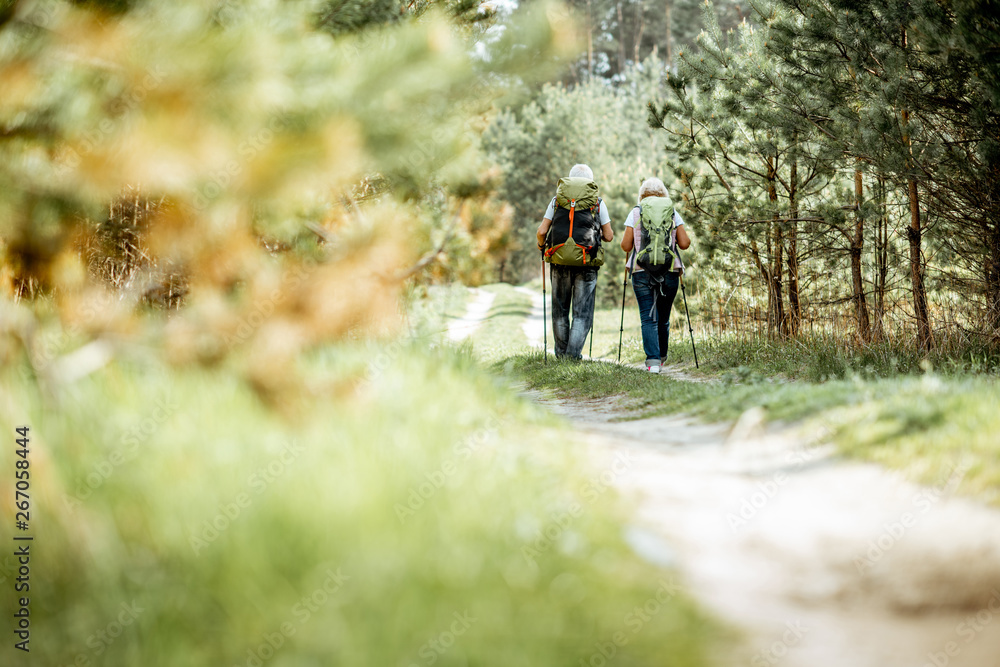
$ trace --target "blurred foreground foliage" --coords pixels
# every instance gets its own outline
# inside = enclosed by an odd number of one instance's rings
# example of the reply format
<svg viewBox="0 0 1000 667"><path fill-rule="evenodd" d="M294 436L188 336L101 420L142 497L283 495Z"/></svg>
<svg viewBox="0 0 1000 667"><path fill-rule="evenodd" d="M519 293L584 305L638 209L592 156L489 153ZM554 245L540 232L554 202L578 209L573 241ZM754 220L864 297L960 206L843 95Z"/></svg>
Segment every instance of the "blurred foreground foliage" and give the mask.
<svg viewBox="0 0 1000 667"><path fill-rule="evenodd" d="M621 469L606 461L581 459L581 448L548 417L475 367L470 357L446 350L431 355L407 342L379 349L365 343L345 343L301 359L310 400L301 402L294 424L263 408L252 390L232 376L196 367L171 368L147 356L109 366L75 384L56 409L7 369L2 378L0 429L13 434L15 414L32 426L32 656L38 664L167 665L578 665L613 649L623 665L707 665L707 650L721 636L677 588L676 575L644 562L628 547L622 509L608 483ZM3 503L0 537L9 543L14 522L10 503ZM9 556L0 558L0 576L11 582L17 566ZM0 457L4 470L12 469L13 446ZM0 659L6 665L14 649L5 641Z"/></svg>
<svg viewBox="0 0 1000 667"><path fill-rule="evenodd" d="M504 226L510 215L495 201L492 177L478 151L479 134L494 101L513 83L544 76L571 39L571 32L554 30L561 11L544 5L518 15L490 33L490 11L461 2L409 5L382 17L369 3L256 0L248 2L76 3L43 1L13 3L0 20L0 267L5 327L39 360L36 316L53 316L83 336L112 342L148 333L164 344L174 360L213 363L234 349L248 347L259 378L288 363L298 351L348 334L361 335L395 326L400 286L413 275L476 276L509 241ZM167 320L132 317L144 304L172 308L182 302L187 306ZM355 22L352 11L372 20Z"/></svg>

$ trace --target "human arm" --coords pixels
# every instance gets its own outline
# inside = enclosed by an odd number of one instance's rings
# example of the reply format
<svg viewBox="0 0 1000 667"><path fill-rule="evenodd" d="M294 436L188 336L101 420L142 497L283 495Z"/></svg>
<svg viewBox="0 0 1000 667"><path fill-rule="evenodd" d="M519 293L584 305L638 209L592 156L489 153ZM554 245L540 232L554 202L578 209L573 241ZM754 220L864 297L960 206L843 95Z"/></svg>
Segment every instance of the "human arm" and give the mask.
<svg viewBox="0 0 1000 667"><path fill-rule="evenodd" d="M636 245L635 229L634 227L639 221L637 214L637 208L633 208L629 213L625 221L624 226L625 230L621 245L626 255L634 249Z"/></svg>
<svg viewBox="0 0 1000 667"><path fill-rule="evenodd" d="M621 243L621 247L626 254L632 250L634 246L634 231L632 227L626 227Z"/></svg>
<svg viewBox="0 0 1000 667"><path fill-rule="evenodd" d="M551 226L552 220L544 217L536 233L537 244L540 250L544 247L547 234Z"/></svg>
<svg viewBox="0 0 1000 667"><path fill-rule="evenodd" d="M604 201L600 200L598 209L599 219L601 226L601 230L602 240L605 242L611 242L614 238L614 233L611 224L610 216L606 205Z"/></svg>
<svg viewBox="0 0 1000 667"><path fill-rule="evenodd" d="M676 237L677 245L680 249L685 250L689 248L691 242L686 230L686 225L681 225L676 228Z"/></svg>
<svg viewBox="0 0 1000 667"><path fill-rule="evenodd" d="M547 235L551 227L553 218L555 213L555 207L556 201L554 197L549 203L547 208L543 216L543 219L536 233L537 244L540 250L543 250L545 244Z"/></svg>
<svg viewBox="0 0 1000 667"><path fill-rule="evenodd" d="M677 247L682 250L685 250L689 248L691 242L687 232L685 224L679 213L675 209L673 219L674 219L675 237Z"/></svg>

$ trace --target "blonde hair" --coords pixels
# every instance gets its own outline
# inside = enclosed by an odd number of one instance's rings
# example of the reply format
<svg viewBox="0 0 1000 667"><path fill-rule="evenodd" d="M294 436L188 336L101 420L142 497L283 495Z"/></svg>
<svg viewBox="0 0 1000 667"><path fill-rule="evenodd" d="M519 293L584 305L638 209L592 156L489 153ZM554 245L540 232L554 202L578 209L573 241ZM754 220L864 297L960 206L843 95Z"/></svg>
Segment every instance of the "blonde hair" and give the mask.
<svg viewBox="0 0 1000 667"><path fill-rule="evenodd" d="M640 185L639 192L639 197L640 201L646 197L651 196L656 196L667 197L668 195L667 190L663 182L657 178L648 178Z"/></svg>

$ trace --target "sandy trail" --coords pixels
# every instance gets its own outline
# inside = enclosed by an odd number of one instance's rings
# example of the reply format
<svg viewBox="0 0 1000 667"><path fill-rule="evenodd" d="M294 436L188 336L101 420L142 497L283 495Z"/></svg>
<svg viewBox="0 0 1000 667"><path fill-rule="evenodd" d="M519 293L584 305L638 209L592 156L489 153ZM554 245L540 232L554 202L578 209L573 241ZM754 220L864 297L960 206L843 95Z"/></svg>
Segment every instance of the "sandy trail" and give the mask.
<svg viewBox="0 0 1000 667"><path fill-rule="evenodd" d="M459 342L474 334L488 314L496 297L495 293L477 289L472 289L473 298L467 307L466 313L461 317L449 323L446 334L449 341Z"/></svg>
<svg viewBox="0 0 1000 667"><path fill-rule="evenodd" d="M747 634L746 647L726 664L798 667L1000 667L1000 512L951 495L964 473L961 463L934 488L919 487L877 466L836 459L832 447L822 445L822 433L765 430L758 415L750 411L732 427L703 424L677 417L612 422L629 410L612 400L573 403L531 393L531 397L572 421L600 459L623 449L631 459L626 471L615 476L615 485L638 498L637 527L628 529L637 552L656 563L672 562L686 577L691 593L713 612Z"/></svg>

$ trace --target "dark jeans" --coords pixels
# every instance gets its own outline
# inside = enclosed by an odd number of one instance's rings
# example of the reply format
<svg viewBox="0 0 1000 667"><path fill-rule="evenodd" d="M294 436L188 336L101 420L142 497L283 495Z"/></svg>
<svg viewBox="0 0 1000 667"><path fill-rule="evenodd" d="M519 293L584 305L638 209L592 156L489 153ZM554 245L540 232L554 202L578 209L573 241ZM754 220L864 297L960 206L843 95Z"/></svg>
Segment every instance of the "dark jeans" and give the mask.
<svg viewBox="0 0 1000 667"><path fill-rule="evenodd" d="M679 272L668 272L661 283L650 277L646 271L633 274L632 279L634 291L640 312L642 337L647 366L651 362L661 363L666 361L669 340L670 316L673 302L679 286Z"/></svg>
<svg viewBox="0 0 1000 667"><path fill-rule="evenodd" d="M561 266L552 264L550 270L552 293L551 304L555 353L557 357L582 358L582 350L592 326L593 320L597 279L597 269ZM572 325L570 321L570 313L572 309Z"/></svg>

